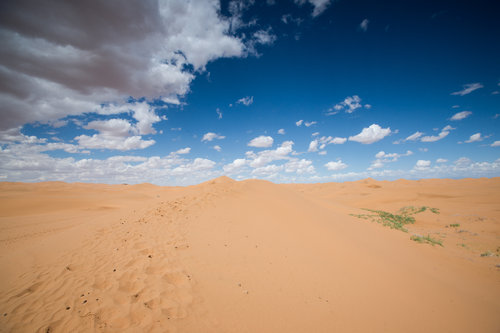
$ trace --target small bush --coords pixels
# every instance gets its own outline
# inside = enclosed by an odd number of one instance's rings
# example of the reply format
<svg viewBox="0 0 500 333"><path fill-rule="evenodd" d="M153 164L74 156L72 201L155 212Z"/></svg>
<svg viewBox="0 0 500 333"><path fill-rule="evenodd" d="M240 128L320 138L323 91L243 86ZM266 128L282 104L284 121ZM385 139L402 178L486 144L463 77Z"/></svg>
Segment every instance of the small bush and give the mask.
<svg viewBox="0 0 500 333"><path fill-rule="evenodd" d="M431 246L437 245L441 245L439 246L443 247L443 245L441 241L436 239L431 238L430 235L424 236L414 235L409 238L412 240L421 243L425 243L433 245Z"/></svg>
<svg viewBox="0 0 500 333"><path fill-rule="evenodd" d="M404 226L408 224L412 224L415 223L415 219L413 215L426 211L427 209L436 214L439 214L439 210L436 208L432 208L424 206L421 207L407 206L398 210L397 214L392 214L392 213L380 210L362 209L368 211L374 214L349 214L352 216L373 221L389 227L392 229L396 229L405 232L409 232Z"/></svg>

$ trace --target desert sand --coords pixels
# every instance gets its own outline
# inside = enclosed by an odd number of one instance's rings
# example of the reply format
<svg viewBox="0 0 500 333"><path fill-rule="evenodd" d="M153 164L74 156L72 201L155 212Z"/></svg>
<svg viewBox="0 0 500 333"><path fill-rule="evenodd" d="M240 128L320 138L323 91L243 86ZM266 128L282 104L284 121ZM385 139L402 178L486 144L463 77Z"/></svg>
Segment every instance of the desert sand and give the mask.
<svg viewBox="0 0 500 333"><path fill-rule="evenodd" d="M369 179L354 182L315 184L277 184L260 180L235 181L225 176L211 181L190 187L163 187L151 185L110 185L52 182L31 184L2 182L0 188L0 332L500 332L500 178L451 180L443 179L386 182ZM371 213L362 208L394 212L409 205L439 209L439 215L427 210L415 215L415 223L406 225L407 233L355 215ZM416 242L409 238L416 235L429 236L443 245Z"/></svg>

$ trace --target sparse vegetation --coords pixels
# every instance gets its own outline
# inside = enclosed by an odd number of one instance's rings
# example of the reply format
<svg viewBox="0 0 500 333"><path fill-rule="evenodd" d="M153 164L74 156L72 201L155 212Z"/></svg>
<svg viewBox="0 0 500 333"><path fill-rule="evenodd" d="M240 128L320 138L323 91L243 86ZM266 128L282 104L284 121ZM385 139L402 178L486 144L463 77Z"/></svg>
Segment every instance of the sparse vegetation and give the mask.
<svg viewBox="0 0 500 333"><path fill-rule="evenodd" d="M415 218L412 216L414 215L428 210L435 214L439 214L439 210L437 208L433 208L425 206L417 207L411 206L407 206L402 208L395 214L380 210L362 209L368 211L374 214L349 214L352 216L376 222L389 227L392 229L396 229L405 232L409 232L404 226L408 224L412 224L415 223Z"/></svg>
<svg viewBox="0 0 500 333"><path fill-rule="evenodd" d="M486 257L493 256L493 253L491 251L487 251L485 252L480 254L481 257Z"/></svg>
<svg viewBox="0 0 500 333"><path fill-rule="evenodd" d="M456 245L460 246L464 248L467 248L467 245L465 243L461 243Z"/></svg>
<svg viewBox="0 0 500 333"><path fill-rule="evenodd" d="M460 227L460 224L450 224L449 226L453 228L457 228Z"/></svg>
<svg viewBox="0 0 500 333"><path fill-rule="evenodd" d="M441 241L430 237L430 235L424 236L414 235L409 238L412 240L420 243L424 243L431 244L432 246L436 245L439 245L443 247L443 245Z"/></svg>

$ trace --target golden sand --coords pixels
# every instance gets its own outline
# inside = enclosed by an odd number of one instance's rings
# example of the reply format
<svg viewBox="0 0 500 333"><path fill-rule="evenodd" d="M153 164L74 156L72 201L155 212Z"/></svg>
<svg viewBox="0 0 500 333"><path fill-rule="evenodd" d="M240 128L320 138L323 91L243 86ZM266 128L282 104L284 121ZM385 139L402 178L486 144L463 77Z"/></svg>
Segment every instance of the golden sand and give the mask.
<svg viewBox="0 0 500 333"><path fill-rule="evenodd" d="M236 181L223 177L199 185L187 187L161 187L148 184L134 185L105 185L52 182L32 184L0 182L0 332L500 332L500 178L486 179L400 181L388 182L369 179L355 182L316 184L276 184L258 180ZM440 215L427 210L414 216L417 222L407 225L408 233L351 215L368 214L362 208L392 212L409 205L438 208ZM429 236L441 242L444 247L411 241L411 235Z"/></svg>

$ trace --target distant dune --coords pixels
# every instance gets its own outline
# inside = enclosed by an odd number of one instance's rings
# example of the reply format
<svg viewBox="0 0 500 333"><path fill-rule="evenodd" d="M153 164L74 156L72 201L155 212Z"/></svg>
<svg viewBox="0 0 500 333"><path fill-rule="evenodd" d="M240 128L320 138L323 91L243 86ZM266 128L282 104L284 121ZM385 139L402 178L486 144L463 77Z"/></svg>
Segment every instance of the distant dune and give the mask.
<svg viewBox="0 0 500 333"><path fill-rule="evenodd" d="M445 179L388 182L369 179L354 182L314 184L279 184L258 180L234 181L225 176L195 186L183 187L162 187L149 184L133 185L110 185L52 182L30 184L0 182L0 332L500 332L500 178L451 180Z"/></svg>

